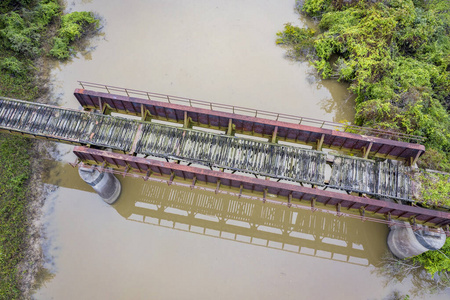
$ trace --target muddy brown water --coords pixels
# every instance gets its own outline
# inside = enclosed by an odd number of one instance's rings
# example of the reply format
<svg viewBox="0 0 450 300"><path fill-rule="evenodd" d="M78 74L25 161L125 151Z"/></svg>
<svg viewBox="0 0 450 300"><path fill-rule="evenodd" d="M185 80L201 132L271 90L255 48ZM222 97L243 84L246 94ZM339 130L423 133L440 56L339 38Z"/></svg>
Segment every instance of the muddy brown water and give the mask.
<svg viewBox="0 0 450 300"><path fill-rule="evenodd" d="M78 176L77 170L67 164L75 159L69 146L58 146L59 154L50 154L45 164L45 184L56 189L47 199L45 206L43 247L46 259L45 267L51 275L35 295L36 299L334 299L385 299L397 291L406 294L414 288L410 277L398 283L376 272L386 248L387 227L383 225L282 207L249 200L131 178L120 178L124 191L115 206L106 205ZM345 86L336 82L318 80L306 63L293 62L285 57L285 50L275 44L276 33L287 22L302 25L294 9L294 1L267 0L227 1L206 0L188 1L177 0L157 1L82 0L69 2L67 10L91 10L101 16L104 27L98 36L91 39L85 50L67 63L56 66L52 72L52 100L64 106L79 108L72 93L80 80L119 86L335 121L351 120L354 113L352 100ZM447 299L448 295L434 295L432 299Z"/></svg>

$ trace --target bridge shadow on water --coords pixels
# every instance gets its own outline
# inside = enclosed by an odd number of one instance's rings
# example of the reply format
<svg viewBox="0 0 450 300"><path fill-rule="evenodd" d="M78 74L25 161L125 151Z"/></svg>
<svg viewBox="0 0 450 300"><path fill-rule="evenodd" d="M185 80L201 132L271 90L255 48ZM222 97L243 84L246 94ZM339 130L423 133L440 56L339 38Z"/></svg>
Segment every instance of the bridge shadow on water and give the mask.
<svg viewBox="0 0 450 300"><path fill-rule="evenodd" d="M388 230L385 225L361 221L356 219L335 216L328 214L268 203L205 191L153 182L146 182L140 179L128 177L120 179L123 191L118 201L112 206L121 216L127 220L179 230L232 241L254 245L341 262L365 266L373 265L377 266L386 248L386 237ZM79 178L77 169L65 163L49 162L46 169L51 171L44 177L44 183L91 192L94 191Z"/></svg>

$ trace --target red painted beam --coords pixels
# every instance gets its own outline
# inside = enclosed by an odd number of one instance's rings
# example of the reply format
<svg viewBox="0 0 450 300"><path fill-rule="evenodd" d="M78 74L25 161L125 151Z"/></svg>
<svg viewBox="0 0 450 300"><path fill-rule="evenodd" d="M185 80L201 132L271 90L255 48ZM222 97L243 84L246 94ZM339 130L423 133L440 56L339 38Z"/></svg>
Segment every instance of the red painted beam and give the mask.
<svg viewBox="0 0 450 300"><path fill-rule="evenodd" d="M368 198L355 196L337 192L306 187L291 184L272 181L216 171L161 161L138 157L77 146L74 150L75 155L82 161L90 161L101 166L105 162L111 167L119 169L132 169L142 174L147 174L154 173L167 176L182 178L186 180L192 180L195 178L199 181L216 184L220 179L220 185L237 188L242 187L247 190L261 192L265 190L270 194L287 197L291 194L293 199L313 201L319 202L327 205L327 206L340 204L340 207L358 209L364 207L366 212L370 212L382 215L389 213L393 216L414 217L419 221L427 221L433 224L447 224L450 220L450 213L422 208L404 205Z"/></svg>
<svg viewBox="0 0 450 300"><path fill-rule="evenodd" d="M268 137L272 136L277 128L277 137L282 140L287 140L314 145L320 141L323 135L323 147L351 151L362 151L372 144L370 152L375 155L399 159L408 160L424 153L425 149L423 145L347 132L279 121L221 111L146 99L113 94L81 89L76 89L74 95L82 106L91 108L100 109L100 105L107 105L114 111L124 112L140 116L143 108L158 118L170 120L183 123L185 114L200 126L209 126L226 129L231 119L237 133L254 133Z"/></svg>

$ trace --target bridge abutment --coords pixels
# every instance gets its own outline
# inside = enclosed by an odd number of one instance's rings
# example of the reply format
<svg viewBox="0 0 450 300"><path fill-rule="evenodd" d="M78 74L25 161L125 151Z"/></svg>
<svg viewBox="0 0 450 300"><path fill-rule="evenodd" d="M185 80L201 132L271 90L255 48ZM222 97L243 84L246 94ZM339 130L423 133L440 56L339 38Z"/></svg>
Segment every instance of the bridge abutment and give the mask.
<svg viewBox="0 0 450 300"><path fill-rule="evenodd" d="M106 172L101 172L95 169L80 167L79 172L80 177L96 191L105 202L109 204L113 204L119 197L121 192L121 185L119 181L113 174Z"/></svg>
<svg viewBox="0 0 450 300"><path fill-rule="evenodd" d="M435 231L431 231L427 230L426 226L420 225L416 225L417 230L413 230L410 226L404 226L409 224L405 222L396 222L390 229L387 240L388 247L393 254L400 259L412 257L423 253L429 250L437 250L443 247L446 240L446 236L443 230L440 228Z"/></svg>

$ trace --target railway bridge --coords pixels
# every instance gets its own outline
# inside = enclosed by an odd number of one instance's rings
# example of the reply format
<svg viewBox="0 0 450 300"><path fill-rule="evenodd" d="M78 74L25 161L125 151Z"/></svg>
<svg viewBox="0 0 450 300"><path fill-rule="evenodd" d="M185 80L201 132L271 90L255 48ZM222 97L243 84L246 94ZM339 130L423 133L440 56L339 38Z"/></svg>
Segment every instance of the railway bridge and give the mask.
<svg viewBox="0 0 450 300"><path fill-rule="evenodd" d="M234 193L240 197L249 191L264 201L275 201L288 206L306 203L313 210L333 211L338 216L356 212L359 218L392 224L397 220L412 222L413 227L420 224L444 228L449 235L450 215L449 211L429 209L416 205L415 196L420 188L415 178L419 171L413 166L425 149L422 137L396 133L325 121L153 93L84 82L80 82L82 88L75 90L74 95L84 110L76 110L0 97L0 130L38 138L42 138L77 145L73 151L83 165L94 165L102 171L112 169L123 174L139 175L147 180L151 178L164 178L170 184L181 181L188 182L191 189L203 184L212 185L215 192ZM125 118L123 114L134 116Z"/></svg>

